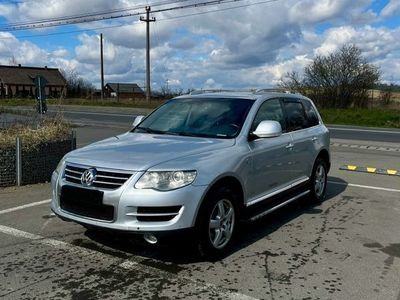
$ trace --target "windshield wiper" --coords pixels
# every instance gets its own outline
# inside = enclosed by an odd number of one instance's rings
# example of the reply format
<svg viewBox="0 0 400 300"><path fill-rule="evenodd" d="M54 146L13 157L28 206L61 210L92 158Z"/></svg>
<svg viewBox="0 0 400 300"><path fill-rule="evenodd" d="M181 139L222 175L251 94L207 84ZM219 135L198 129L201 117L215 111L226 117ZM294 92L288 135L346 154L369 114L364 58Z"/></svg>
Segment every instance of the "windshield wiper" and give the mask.
<svg viewBox="0 0 400 300"><path fill-rule="evenodd" d="M198 137L205 137L212 138L216 137L215 135L199 133L182 132L180 132L177 134L181 136Z"/></svg>
<svg viewBox="0 0 400 300"><path fill-rule="evenodd" d="M146 133L155 134L164 134L167 132L152 129L147 127L139 127L141 126L137 127L136 126L135 130L137 129L145 131Z"/></svg>

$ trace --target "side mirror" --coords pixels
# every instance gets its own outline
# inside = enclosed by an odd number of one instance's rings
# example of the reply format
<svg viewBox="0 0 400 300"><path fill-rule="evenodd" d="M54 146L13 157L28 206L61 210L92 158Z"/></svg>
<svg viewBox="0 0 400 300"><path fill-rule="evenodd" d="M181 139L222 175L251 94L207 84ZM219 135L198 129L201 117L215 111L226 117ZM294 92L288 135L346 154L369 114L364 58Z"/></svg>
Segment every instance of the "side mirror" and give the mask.
<svg viewBox="0 0 400 300"><path fill-rule="evenodd" d="M277 137L281 135L282 134L282 130L281 126L279 122L275 121L267 120L269 121L261 121L254 132L252 132L252 135L255 136L259 138L266 138Z"/></svg>
<svg viewBox="0 0 400 300"><path fill-rule="evenodd" d="M132 127L134 128L146 117L142 115L138 115L140 116L136 116L133 123L132 122Z"/></svg>

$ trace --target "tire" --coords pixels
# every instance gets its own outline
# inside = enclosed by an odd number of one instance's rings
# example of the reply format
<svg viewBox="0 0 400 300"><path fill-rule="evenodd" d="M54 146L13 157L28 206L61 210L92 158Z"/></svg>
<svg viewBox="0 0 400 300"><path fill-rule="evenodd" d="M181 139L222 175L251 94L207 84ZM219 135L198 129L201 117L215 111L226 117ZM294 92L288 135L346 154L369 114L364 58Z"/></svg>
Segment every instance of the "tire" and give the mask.
<svg viewBox="0 0 400 300"><path fill-rule="evenodd" d="M310 197L313 203L318 203L322 202L325 198L326 194L327 180L327 165L326 161L319 157L318 157L314 164L314 165L310 182Z"/></svg>
<svg viewBox="0 0 400 300"><path fill-rule="evenodd" d="M235 201L235 197L231 190L224 188L219 188L211 192L206 198L198 217L198 223L197 228L199 236L198 249L201 256L212 259L216 259L224 255L230 247L233 241L235 235L238 219L237 202Z"/></svg>

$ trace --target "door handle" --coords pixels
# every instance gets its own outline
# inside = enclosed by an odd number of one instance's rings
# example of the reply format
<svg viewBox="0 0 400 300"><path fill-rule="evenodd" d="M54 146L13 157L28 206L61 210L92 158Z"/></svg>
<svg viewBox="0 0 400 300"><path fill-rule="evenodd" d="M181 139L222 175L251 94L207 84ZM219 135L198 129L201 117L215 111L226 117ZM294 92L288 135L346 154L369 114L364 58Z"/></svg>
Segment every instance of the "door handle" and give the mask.
<svg viewBox="0 0 400 300"><path fill-rule="evenodd" d="M294 146L294 144L292 143L290 143L286 145L285 148L291 150Z"/></svg>
<svg viewBox="0 0 400 300"><path fill-rule="evenodd" d="M313 136L311 140L314 142L318 141L318 138L314 136L314 138Z"/></svg>

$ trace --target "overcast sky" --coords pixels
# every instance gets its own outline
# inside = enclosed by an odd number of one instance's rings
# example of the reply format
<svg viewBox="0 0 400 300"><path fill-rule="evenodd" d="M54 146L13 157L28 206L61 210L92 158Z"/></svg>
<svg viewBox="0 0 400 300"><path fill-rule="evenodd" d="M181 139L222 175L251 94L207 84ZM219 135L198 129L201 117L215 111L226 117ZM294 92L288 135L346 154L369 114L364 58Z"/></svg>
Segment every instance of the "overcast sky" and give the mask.
<svg viewBox="0 0 400 300"><path fill-rule="evenodd" d="M152 89L159 89L167 84L174 89L203 88L257 88L274 86L287 71L300 71L318 54L326 54L337 49L347 42L359 46L368 60L380 67L383 81L400 84L400 0L279 0L267 3L261 0L246 0L231 4L153 14L158 19L151 26ZM135 16L115 20L64 26L46 29L5 32L0 32L0 64L7 65L13 60L25 66L43 66L56 67L66 70L73 70L99 88L100 77L99 32L104 34L105 82L134 82L144 86L145 70L145 24ZM85 13L103 11L142 4L153 4L161 1L97 0L23 0L8 1L0 0L0 26L12 23ZM220 9L257 2L263 3L227 10ZM195 15L197 12L220 10L215 12ZM119 26L111 28L95 29L108 26Z"/></svg>

